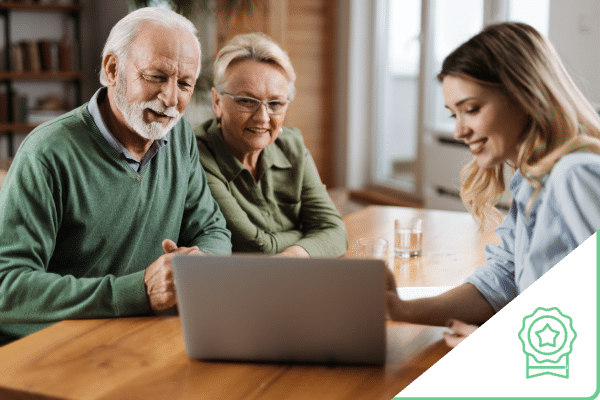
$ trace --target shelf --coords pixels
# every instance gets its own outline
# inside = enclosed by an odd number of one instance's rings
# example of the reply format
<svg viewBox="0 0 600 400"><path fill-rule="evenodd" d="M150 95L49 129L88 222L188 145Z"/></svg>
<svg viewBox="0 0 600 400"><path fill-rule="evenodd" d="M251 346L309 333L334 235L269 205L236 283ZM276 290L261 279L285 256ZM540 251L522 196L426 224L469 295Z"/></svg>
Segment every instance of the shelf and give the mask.
<svg viewBox="0 0 600 400"><path fill-rule="evenodd" d="M8 68L0 70L0 86L3 90L2 104L7 108L2 110L4 123L0 123L0 136L6 136L7 155L12 158L17 147L13 133L28 133L37 127L40 123L20 123L10 122L26 120L28 106L23 100L33 93L44 94L43 88L37 90L37 86L52 82L64 84L62 97L67 98L74 97L76 104L82 104L82 83L84 75L81 69L81 19L84 0L0 0L0 23L3 23L4 35L2 42L4 50L1 65ZM10 32L15 31L15 35L20 38L29 30L27 19L20 18L37 14L33 23L44 23L46 13L58 13L70 18L69 21L52 21L56 28L68 37L72 45L48 49L47 42L52 42L51 47L59 41L46 38L29 38L25 45L21 45L18 41L13 43ZM10 70L11 58L20 53L31 55L30 59L34 59L37 54L41 62L38 68L36 62L31 64L37 67L24 70ZM16 85L24 82L34 82L34 85ZM13 45L18 44L19 52L13 52ZM24 66L30 65L23 58ZM51 63L45 62L50 58ZM45 70L40 69L43 64ZM61 29L61 24L66 26Z"/></svg>
<svg viewBox="0 0 600 400"><path fill-rule="evenodd" d="M0 10L13 10L36 11L52 11L73 12L82 10L82 4L69 4L47 3L42 4L36 3L3 2L0 2Z"/></svg>
<svg viewBox="0 0 600 400"><path fill-rule="evenodd" d="M30 131L34 129L35 127L39 125L39 124L15 123L0 123L0 133L6 132L17 131L15 132L24 131Z"/></svg>
<svg viewBox="0 0 600 400"><path fill-rule="evenodd" d="M63 80L67 81L72 80L78 80L83 79L83 72L79 72L75 71L71 72L28 72L0 71L0 81L15 80L15 81L22 80L26 81L27 80Z"/></svg>

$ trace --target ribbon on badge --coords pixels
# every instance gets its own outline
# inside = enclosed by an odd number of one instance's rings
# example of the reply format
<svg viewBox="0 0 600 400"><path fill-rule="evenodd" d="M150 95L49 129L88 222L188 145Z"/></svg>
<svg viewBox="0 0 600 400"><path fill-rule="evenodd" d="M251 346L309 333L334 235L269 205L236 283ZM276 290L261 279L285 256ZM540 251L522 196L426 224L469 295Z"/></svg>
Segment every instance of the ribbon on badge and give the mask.
<svg viewBox="0 0 600 400"><path fill-rule="evenodd" d="M569 378L569 355L572 351L573 343L577 335L573 328L572 319L563 314L557 307L546 309L539 306L534 312L523 319L523 325L518 335L523 345L523 351L526 356L526 377L530 378L548 374L565 378Z"/></svg>

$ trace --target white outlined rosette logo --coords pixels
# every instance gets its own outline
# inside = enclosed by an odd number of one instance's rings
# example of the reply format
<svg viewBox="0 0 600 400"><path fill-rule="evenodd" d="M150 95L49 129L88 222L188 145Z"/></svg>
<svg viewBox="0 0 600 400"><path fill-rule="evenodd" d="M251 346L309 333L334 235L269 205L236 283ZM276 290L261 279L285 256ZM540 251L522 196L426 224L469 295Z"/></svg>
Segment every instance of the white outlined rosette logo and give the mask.
<svg viewBox="0 0 600 400"><path fill-rule="evenodd" d="M572 318L562 313L557 307L546 309L539 306L534 312L523 319L523 325L518 335L523 345L523 351L526 355L526 377L530 378L547 374L567 378L569 377L569 355L573 349L573 343L577 335L573 327Z"/></svg>

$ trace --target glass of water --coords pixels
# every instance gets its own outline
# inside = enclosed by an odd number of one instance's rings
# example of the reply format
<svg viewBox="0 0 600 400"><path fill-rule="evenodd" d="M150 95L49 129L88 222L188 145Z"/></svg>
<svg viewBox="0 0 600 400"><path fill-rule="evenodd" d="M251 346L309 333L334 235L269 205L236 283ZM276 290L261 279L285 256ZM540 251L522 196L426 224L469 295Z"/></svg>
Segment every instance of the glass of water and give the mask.
<svg viewBox="0 0 600 400"><path fill-rule="evenodd" d="M369 258L380 259L384 261L387 266L388 264L388 241L384 239L378 238L362 238L357 240L356 245L356 258Z"/></svg>
<svg viewBox="0 0 600 400"><path fill-rule="evenodd" d="M419 256L422 254L422 220L417 218L408 218L406 219L396 219L394 229L395 249L395 256L401 258L407 258Z"/></svg>

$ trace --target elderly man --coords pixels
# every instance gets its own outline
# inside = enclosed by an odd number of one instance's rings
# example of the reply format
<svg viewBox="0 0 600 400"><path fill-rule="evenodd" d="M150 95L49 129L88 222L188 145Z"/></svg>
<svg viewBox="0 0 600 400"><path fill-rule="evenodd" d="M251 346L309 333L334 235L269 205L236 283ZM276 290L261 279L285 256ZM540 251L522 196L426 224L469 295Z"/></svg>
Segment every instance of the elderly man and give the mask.
<svg viewBox="0 0 600 400"><path fill-rule="evenodd" d="M0 339L5 342L21 337L62 319L111 317L146 314L166 309L177 303L170 262L174 253L231 253L231 240L224 219L208 188L191 128L181 116L189 102L199 73L200 47L193 24L174 12L147 8L135 11L118 22L111 32L104 49L101 76L104 87L97 91L90 102L34 130L21 145L0 192Z"/></svg>

